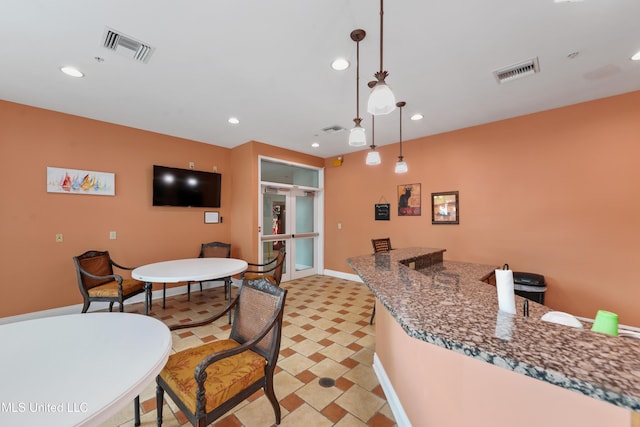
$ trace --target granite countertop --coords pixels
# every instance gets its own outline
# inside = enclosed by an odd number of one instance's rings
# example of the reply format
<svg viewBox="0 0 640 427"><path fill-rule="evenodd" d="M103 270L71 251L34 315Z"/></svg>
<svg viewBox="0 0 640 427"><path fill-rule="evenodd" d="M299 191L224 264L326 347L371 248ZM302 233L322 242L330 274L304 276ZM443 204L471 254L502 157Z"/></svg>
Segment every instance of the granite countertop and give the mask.
<svg viewBox="0 0 640 427"><path fill-rule="evenodd" d="M445 249L425 248L405 248L389 252L348 258L347 262L357 273L409 336L489 363L635 411L640 413L640 340L606 335L590 331L587 324L584 329L569 327L540 320L542 315L553 310L529 300L529 317L524 317L522 309L524 298L516 296L517 315L499 312L495 286L483 282L498 266L446 261L415 270L412 261L424 255L443 253Z"/></svg>

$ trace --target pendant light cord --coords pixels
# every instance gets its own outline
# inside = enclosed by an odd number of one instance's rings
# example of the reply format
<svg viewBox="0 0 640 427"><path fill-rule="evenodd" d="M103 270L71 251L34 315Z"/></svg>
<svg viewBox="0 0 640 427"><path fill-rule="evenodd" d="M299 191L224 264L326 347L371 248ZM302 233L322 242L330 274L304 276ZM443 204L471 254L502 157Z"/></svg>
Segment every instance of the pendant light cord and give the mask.
<svg viewBox="0 0 640 427"><path fill-rule="evenodd" d="M380 71L382 74L383 70L383 13L384 15L383 8L383 0L380 0Z"/></svg>

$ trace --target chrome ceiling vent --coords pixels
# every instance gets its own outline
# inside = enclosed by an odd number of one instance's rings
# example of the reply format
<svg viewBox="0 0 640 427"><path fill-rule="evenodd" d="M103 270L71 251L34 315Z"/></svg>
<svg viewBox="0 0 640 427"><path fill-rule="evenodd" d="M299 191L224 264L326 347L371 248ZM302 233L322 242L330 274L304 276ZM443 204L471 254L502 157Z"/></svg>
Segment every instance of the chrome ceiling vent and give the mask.
<svg viewBox="0 0 640 427"><path fill-rule="evenodd" d="M154 50L155 49L148 44L144 43L122 34L110 28L106 28L102 42L103 47L115 51L115 52L139 62L147 63Z"/></svg>
<svg viewBox="0 0 640 427"><path fill-rule="evenodd" d="M493 73L499 83L503 83L525 77L539 72L539 66L538 59L536 56L535 58L529 59L513 65L496 70Z"/></svg>
<svg viewBox="0 0 640 427"><path fill-rule="evenodd" d="M346 129L338 125L334 125L332 126L326 127L322 129L323 132L331 134L334 133L340 132L345 130Z"/></svg>

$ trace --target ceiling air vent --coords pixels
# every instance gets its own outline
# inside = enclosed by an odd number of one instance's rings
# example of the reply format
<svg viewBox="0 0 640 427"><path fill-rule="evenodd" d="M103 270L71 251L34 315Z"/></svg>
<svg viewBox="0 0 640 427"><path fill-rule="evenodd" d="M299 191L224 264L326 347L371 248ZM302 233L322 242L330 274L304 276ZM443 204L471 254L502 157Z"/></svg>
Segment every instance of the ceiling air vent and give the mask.
<svg viewBox="0 0 640 427"><path fill-rule="evenodd" d="M154 49L148 44L144 43L122 34L110 28L106 28L103 39L102 44L105 48L112 50L122 55L140 62L147 63Z"/></svg>
<svg viewBox="0 0 640 427"><path fill-rule="evenodd" d="M340 132L346 129L338 125L334 125L332 126L326 127L322 129L323 132L331 134L334 133Z"/></svg>
<svg viewBox="0 0 640 427"><path fill-rule="evenodd" d="M496 69L493 73L499 83L503 83L538 73L539 69L538 59L537 57L497 70Z"/></svg>

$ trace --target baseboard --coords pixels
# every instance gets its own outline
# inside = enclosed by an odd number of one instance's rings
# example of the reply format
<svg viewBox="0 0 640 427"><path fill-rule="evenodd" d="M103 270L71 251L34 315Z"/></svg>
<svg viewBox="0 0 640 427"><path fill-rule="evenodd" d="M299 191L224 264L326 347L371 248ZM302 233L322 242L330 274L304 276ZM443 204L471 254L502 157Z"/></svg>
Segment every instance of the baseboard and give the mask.
<svg viewBox="0 0 640 427"><path fill-rule="evenodd" d="M5 324L34 319L73 314L81 313L83 304L77 304L75 305L67 306L27 313L19 315L0 318L0 325ZM187 293L187 284L180 286L167 288L166 293L167 297L179 295ZM88 311L89 312L108 310L109 303L105 302L92 302ZM208 282L203 282L203 289L210 289L224 286L224 282L220 281L210 281ZM132 303L144 303L144 293L135 296L125 301L125 305ZM152 291L152 301L162 300L163 294L162 289ZM239 281L232 278L232 285L238 286ZM192 283L192 290L200 287L198 283ZM114 304L114 309L118 310L117 304Z"/></svg>
<svg viewBox="0 0 640 427"><path fill-rule="evenodd" d="M322 274L329 276L358 282L363 283L362 279L357 275L355 274L346 273L338 271L331 270L325 269Z"/></svg>
<svg viewBox="0 0 640 427"><path fill-rule="evenodd" d="M375 373L387 399L396 422L399 427L412 427L412 426L387 375L385 370L376 354L374 352L373 361L373 368Z"/></svg>

